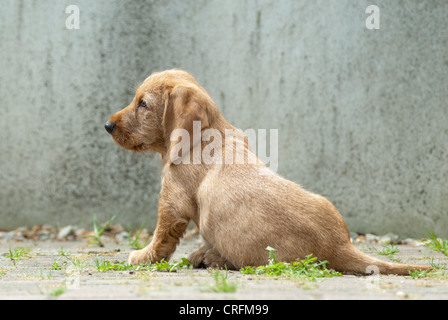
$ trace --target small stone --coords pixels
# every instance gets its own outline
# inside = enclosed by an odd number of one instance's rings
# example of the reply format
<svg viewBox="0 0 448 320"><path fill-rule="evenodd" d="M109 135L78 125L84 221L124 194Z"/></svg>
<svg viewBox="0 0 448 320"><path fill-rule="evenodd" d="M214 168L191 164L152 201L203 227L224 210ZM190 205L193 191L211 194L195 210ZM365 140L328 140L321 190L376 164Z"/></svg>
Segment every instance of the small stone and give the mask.
<svg viewBox="0 0 448 320"><path fill-rule="evenodd" d="M61 229L60 230L57 237L60 240L65 239L69 236L73 236L75 232L75 228L74 227L69 225Z"/></svg>
<svg viewBox="0 0 448 320"><path fill-rule="evenodd" d="M410 295L409 294L402 291L398 291L397 293L396 291L396 296L401 299L409 299L410 297Z"/></svg>
<svg viewBox="0 0 448 320"><path fill-rule="evenodd" d="M12 231L10 232L6 232L3 237L4 237L4 240L9 241L11 241L14 237L14 232Z"/></svg>
<svg viewBox="0 0 448 320"><path fill-rule="evenodd" d="M114 236L115 235L119 234L125 231L124 227L119 223L112 225L110 225L111 232Z"/></svg>
<svg viewBox="0 0 448 320"><path fill-rule="evenodd" d="M421 241L417 240L412 240L412 238L410 242L409 240L407 243L407 245L415 247L418 247L427 245L426 241L425 240Z"/></svg>
<svg viewBox="0 0 448 320"><path fill-rule="evenodd" d="M124 231L123 231L119 233L115 236L116 241L120 242L124 242L128 241L128 240L130 236L128 232Z"/></svg>
<svg viewBox="0 0 448 320"><path fill-rule="evenodd" d="M19 237L23 237L28 231L29 230L25 227L20 227L18 228L13 231L15 236Z"/></svg>
<svg viewBox="0 0 448 320"><path fill-rule="evenodd" d="M363 235L359 235L359 236L355 238L353 242L356 243L365 243L366 241L366 237Z"/></svg>
<svg viewBox="0 0 448 320"><path fill-rule="evenodd" d="M56 232L54 227L49 225L42 225L41 229L37 232L37 235L40 240L51 240L55 239L56 235Z"/></svg>
<svg viewBox="0 0 448 320"><path fill-rule="evenodd" d="M387 245L392 243L396 243L398 240L398 235L395 235L391 233L390 233L383 236L379 237L378 241L380 244Z"/></svg>
<svg viewBox="0 0 448 320"><path fill-rule="evenodd" d="M382 236L380 237L378 242L383 245L387 245L392 243L392 241L390 237L388 236Z"/></svg>
<svg viewBox="0 0 448 320"><path fill-rule="evenodd" d="M366 241L372 243L377 243L379 239L379 237L375 235L371 234L366 234L365 237L366 237Z"/></svg>
<svg viewBox="0 0 448 320"><path fill-rule="evenodd" d="M406 244L406 245L417 240L410 238L406 238L405 240L404 238L401 242L402 244Z"/></svg>
<svg viewBox="0 0 448 320"><path fill-rule="evenodd" d="M40 234L39 236L39 240L42 241L50 240L50 238L51 238L49 234Z"/></svg>

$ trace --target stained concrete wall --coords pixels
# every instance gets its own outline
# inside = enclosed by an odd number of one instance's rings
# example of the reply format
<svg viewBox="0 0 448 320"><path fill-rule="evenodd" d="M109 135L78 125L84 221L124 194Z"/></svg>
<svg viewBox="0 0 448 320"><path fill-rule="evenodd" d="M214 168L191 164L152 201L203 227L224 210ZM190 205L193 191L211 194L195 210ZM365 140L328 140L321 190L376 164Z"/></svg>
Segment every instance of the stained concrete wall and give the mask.
<svg viewBox="0 0 448 320"><path fill-rule="evenodd" d="M362 0L320 1L246 1L242 0L212 1L34 0L2 1L0 15L0 229L40 223L90 225L94 214L104 220L116 215L118 221L130 227L155 225L160 175L159 158L154 155L136 155L113 144L102 126L109 115L127 105L133 96L134 89L150 72L176 67L188 70L206 87L227 119L238 128L279 129L279 173L313 191L325 195L338 207L352 231L381 233L392 232L405 236L422 237L424 229L432 228L440 235L448 236L448 54L447 1L366 1ZM380 7L380 30L367 30L365 8L372 4ZM66 29L66 7L71 4L80 7L80 30Z"/></svg>

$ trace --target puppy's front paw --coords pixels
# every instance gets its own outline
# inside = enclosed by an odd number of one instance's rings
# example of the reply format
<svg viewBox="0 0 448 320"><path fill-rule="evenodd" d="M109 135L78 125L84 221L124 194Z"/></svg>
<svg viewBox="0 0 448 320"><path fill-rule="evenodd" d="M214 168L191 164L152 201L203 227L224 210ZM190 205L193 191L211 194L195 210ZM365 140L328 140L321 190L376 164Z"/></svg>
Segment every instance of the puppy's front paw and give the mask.
<svg viewBox="0 0 448 320"><path fill-rule="evenodd" d="M150 259L149 256L148 251L144 249L140 250L139 250L131 252L131 253L128 260L128 264L133 265L148 264Z"/></svg>

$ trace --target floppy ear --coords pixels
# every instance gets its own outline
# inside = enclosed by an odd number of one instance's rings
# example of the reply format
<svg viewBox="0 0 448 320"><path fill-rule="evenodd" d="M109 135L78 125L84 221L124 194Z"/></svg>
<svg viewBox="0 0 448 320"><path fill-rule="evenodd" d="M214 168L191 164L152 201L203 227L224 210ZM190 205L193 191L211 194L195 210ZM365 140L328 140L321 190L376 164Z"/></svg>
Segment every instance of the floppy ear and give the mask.
<svg viewBox="0 0 448 320"><path fill-rule="evenodd" d="M208 99L199 89L193 86L179 85L170 90L165 93L165 108L163 118L163 129L165 142L167 145L167 151L168 161L175 163L176 161L183 160L187 155L191 160L191 151L195 148L199 148L199 157L201 152L202 130L209 128L209 120L207 114L207 109ZM193 156L196 157L197 153L193 151ZM183 151L179 156L179 150ZM180 136L182 141L178 141Z"/></svg>

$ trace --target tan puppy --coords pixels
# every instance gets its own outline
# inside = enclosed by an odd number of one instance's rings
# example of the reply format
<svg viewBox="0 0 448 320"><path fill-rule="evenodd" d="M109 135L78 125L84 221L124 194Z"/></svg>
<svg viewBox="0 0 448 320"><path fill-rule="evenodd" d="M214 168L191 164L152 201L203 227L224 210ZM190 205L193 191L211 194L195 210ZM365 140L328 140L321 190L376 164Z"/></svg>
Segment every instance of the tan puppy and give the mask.
<svg viewBox="0 0 448 320"><path fill-rule="evenodd" d="M157 226L151 243L144 249L132 252L129 258L129 264L142 264L170 258L191 219L196 223L205 242L203 246L188 257L195 267L202 266L236 268L264 265L268 262L267 246L275 248L279 261L292 262L311 254L322 260L328 260L331 268L343 272L364 274L376 270L384 274L408 274L409 269L429 269L426 267L384 262L366 255L351 244L347 226L343 218L332 204L322 196L308 192L296 184L269 171L250 150L242 132L234 131L236 138L230 139L225 135L226 130L237 130L226 121L209 95L189 73L179 70L170 70L151 75L137 90L134 98L130 105L112 116L104 126L115 142L126 149L138 152L155 151L162 155L163 163L162 186L160 195ZM196 156L211 146L213 139L201 137L209 128L222 135L222 154L216 147L207 160ZM244 164L229 163L223 160L229 151L235 151L242 147L245 157ZM184 129L179 133L187 133L186 139L175 133L175 129ZM178 147L187 143L188 149Z"/></svg>

